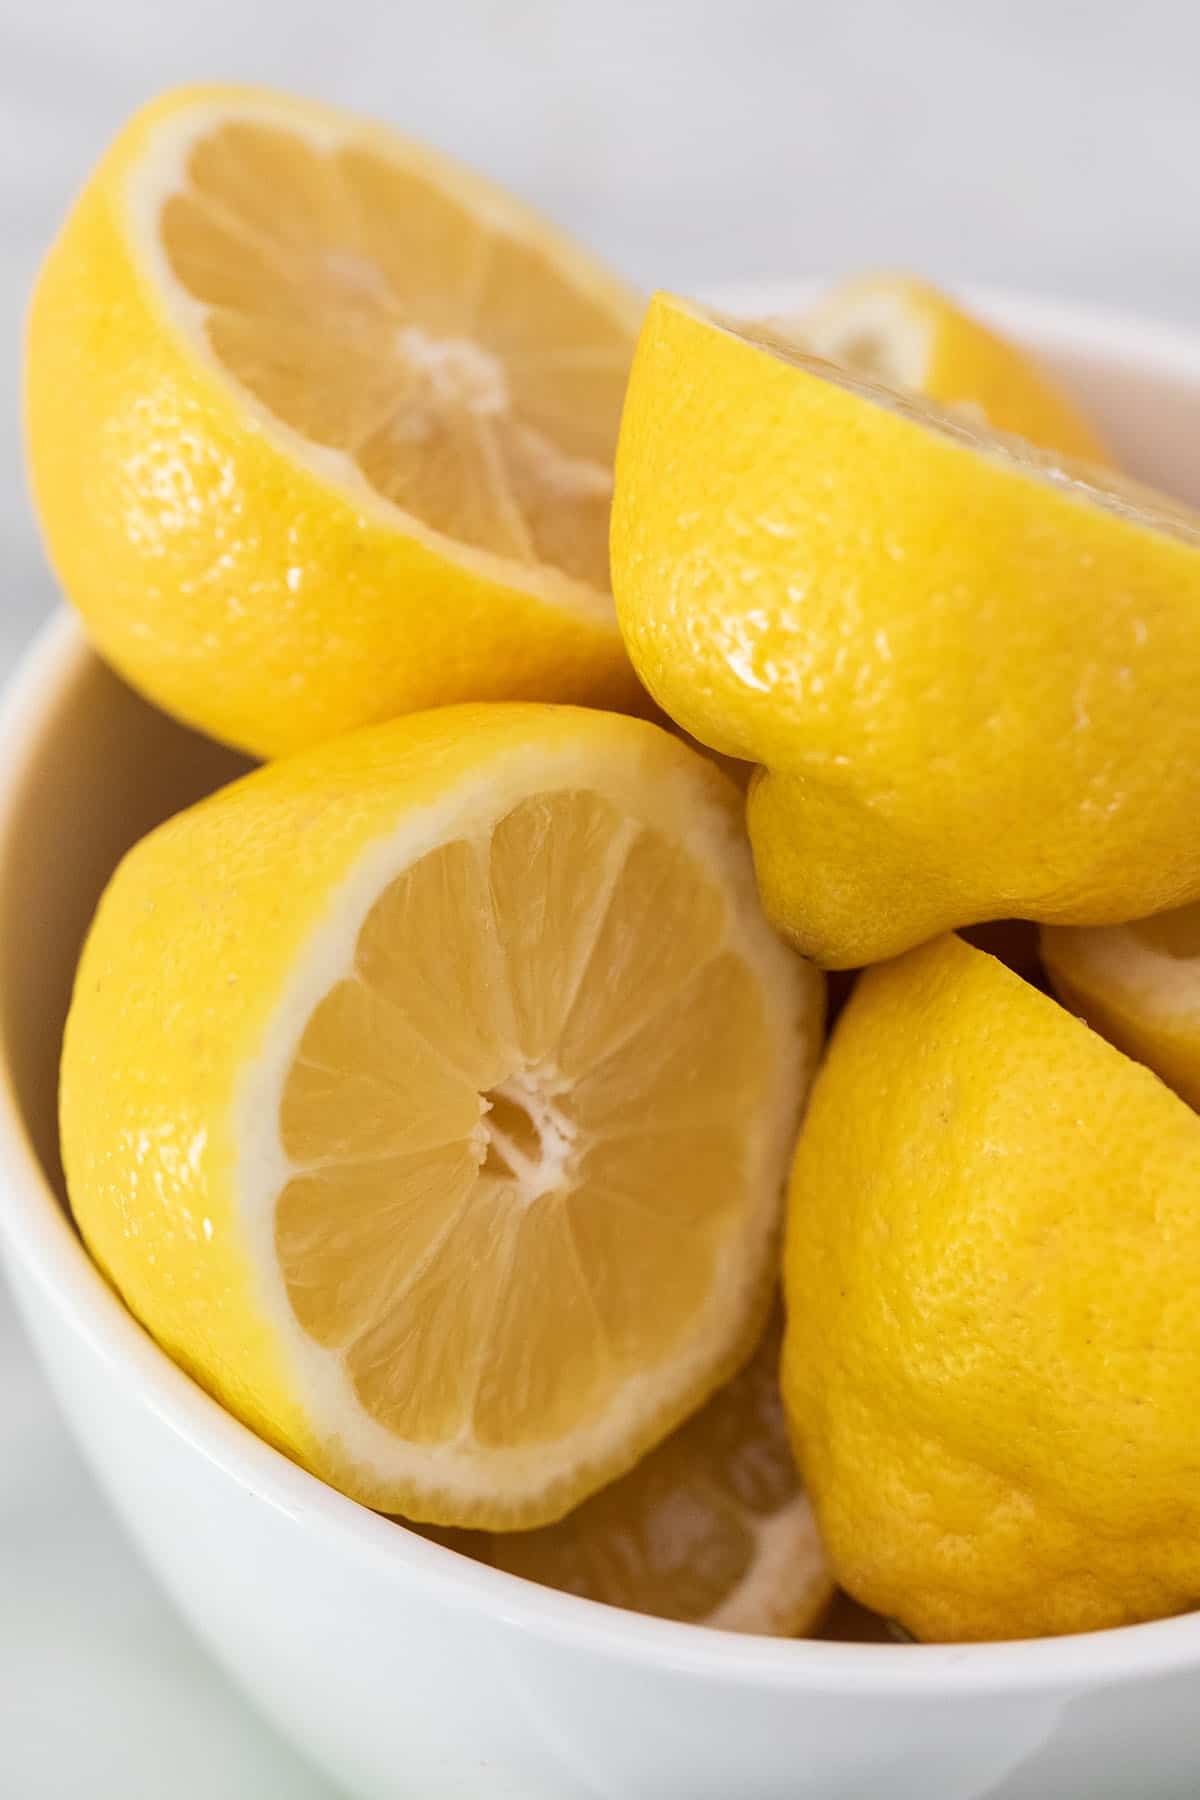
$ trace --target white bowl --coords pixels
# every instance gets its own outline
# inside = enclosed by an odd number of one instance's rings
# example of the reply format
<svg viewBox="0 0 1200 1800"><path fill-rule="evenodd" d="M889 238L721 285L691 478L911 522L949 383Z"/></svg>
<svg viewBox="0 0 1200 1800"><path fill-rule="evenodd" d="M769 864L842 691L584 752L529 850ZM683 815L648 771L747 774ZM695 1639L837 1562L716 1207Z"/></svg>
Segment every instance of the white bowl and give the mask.
<svg viewBox="0 0 1200 1800"><path fill-rule="evenodd" d="M802 1796L945 1800L1139 1800L1196 1793L1200 1780L1200 1615L1065 1640L959 1647L759 1640L633 1616L534 1586L434 1546L342 1498L259 1441L190 1382L136 1325L85 1255L64 1211L54 1123L59 1039L77 947L102 883L125 846L160 818L229 776L238 761L170 723L127 692L62 619L49 627L15 682L0 727L0 1236L16 1297L70 1425L138 1545L198 1634L269 1715L349 1792L376 1800L598 1800L799 1800ZM1059 365L1131 469L1200 500L1200 342L1094 314L986 297L983 303ZM794 304L796 290L743 297L760 313Z"/></svg>

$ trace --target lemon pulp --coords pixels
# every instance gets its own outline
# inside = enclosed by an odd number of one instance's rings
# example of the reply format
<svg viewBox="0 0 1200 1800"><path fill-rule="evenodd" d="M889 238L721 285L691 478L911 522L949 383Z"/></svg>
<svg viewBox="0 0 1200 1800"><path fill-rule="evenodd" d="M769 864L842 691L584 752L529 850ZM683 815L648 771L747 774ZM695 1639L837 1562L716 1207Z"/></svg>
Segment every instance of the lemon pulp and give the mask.
<svg viewBox="0 0 1200 1800"><path fill-rule="evenodd" d="M457 839L425 855L384 890L359 933L353 974L335 985L309 1019L283 1091L280 1136L293 1171L276 1204L275 1241L290 1303L306 1333L342 1354L360 1403L379 1423L413 1441L442 1441L466 1431L485 1444L532 1443L597 1415L632 1372L664 1359L685 1330L738 1215L746 1144L738 1120L764 1077L771 1046L761 1006L735 955L721 949L721 900L692 858L653 829L636 829L604 798L582 790L535 796L510 810L487 839ZM706 1044L720 1039L727 1067L720 1086L697 1080ZM632 1232L642 1248L634 1266L623 1251Z"/></svg>
<svg viewBox="0 0 1200 1800"><path fill-rule="evenodd" d="M553 566L600 589L607 588L607 531L611 468L630 351L627 326L606 306L556 273L546 247L493 228L420 167L406 167L359 142L304 137L280 124L232 118L201 134L186 155L183 186L164 201L160 223L162 245L174 280L203 310L203 332L214 357L277 417L309 442L336 452L379 494L449 538L523 563Z"/></svg>

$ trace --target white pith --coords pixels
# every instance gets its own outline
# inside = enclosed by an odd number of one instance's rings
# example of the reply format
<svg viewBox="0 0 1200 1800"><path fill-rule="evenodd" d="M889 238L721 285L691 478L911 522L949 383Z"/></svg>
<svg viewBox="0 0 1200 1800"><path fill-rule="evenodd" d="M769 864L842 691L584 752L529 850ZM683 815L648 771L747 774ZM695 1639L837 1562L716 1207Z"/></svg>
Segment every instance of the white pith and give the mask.
<svg viewBox="0 0 1200 1800"><path fill-rule="evenodd" d="M495 1121L491 1101L480 1126L480 1141L485 1157L489 1148L495 1148L514 1175L523 1200L528 1203L557 1188L570 1179L575 1156L577 1129L554 1102L568 1084L556 1071L541 1067L517 1072L491 1092L512 1102L526 1113L538 1137L538 1155L529 1157Z"/></svg>

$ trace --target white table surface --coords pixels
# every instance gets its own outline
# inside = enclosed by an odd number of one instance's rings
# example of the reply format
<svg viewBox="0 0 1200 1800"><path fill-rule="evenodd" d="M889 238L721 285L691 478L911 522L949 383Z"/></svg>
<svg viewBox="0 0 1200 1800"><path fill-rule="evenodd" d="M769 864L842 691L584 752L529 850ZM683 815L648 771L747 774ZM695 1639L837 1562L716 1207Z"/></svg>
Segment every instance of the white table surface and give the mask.
<svg viewBox="0 0 1200 1800"><path fill-rule="evenodd" d="M370 109L479 164L561 218L643 284L694 288L729 279L903 263L943 279L994 283L1130 307L1188 323L1200 310L1200 112L1196 104L1200 14L1190 0L1010 0L1002 8L960 0L737 1L721 8L695 0L444 0L439 6L362 0L213 0L187 8L154 0L0 0L0 337L9 350L0 358L0 673L4 673L55 597L24 501L17 422L19 324L34 264L73 188L123 114L160 86L221 74L272 82ZM175 1620L117 1530L68 1442L0 1292L0 1794L7 1800L311 1800L332 1795L245 1708Z"/></svg>

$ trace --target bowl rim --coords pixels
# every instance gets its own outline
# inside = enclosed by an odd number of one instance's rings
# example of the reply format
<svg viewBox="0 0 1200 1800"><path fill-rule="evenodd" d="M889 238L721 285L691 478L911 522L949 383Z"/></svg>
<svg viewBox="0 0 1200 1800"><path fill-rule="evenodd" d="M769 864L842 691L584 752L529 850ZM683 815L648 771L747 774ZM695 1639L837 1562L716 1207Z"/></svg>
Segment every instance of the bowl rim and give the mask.
<svg viewBox="0 0 1200 1800"><path fill-rule="evenodd" d="M38 1298L24 1303L47 1308L104 1367L111 1381L192 1451L257 1499L329 1539L339 1552L372 1566L381 1582L414 1581L456 1606L474 1609L510 1627L593 1655L739 1686L834 1695L933 1697L1074 1690L1122 1678L1147 1679L1200 1666L1200 1612L1077 1636L987 1643L894 1645L748 1636L640 1615L535 1584L465 1557L403 1528L332 1489L258 1438L181 1371L130 1315L87 1255L42 1170L22 1118L5 1061L0 1076L0 1244ZM73 617L64 607L43 627L13 673L0 708L0 855L12 852L11 836L28 772L44 750L44 722L93 653ZM1200 337L1131 316L974 288L970 297L1046 348L1060 342L1126 365L1163 367L1200 386ZM803 300L805 283L730 289L724 300L750 311L782 310Z"/></svg>

